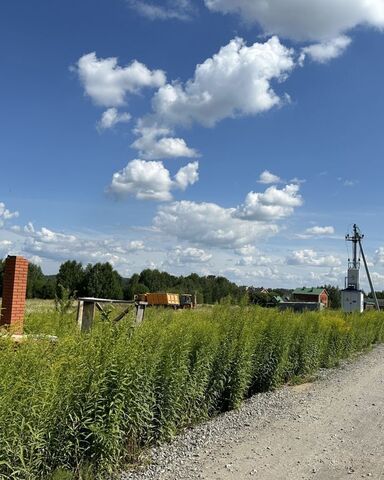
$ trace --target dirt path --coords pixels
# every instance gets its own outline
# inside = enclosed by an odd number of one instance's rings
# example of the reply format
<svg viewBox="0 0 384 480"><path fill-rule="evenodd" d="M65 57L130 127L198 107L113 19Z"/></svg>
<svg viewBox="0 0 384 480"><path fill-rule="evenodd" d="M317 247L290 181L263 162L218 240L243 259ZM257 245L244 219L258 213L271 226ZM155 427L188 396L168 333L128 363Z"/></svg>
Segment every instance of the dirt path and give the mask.
<svg viewBox="0 0 384 480"><path fill-rule="evenodd" d="M202 479L233 479L254 478L266 480L291 479L311 479L324 480L350 478L384 478L384 348L380 347L367 356L359 358L355 364L349 365L326 380L296 387L290 389L290 412L265 424L251 423L247 432L223 446L215 447L202 456L198 464Z"/></svg>
<svg viewBox="0 0 384 480"><path fill-rule="evenodd" d="M273 480L291 480L304 479L323 480L368 478L384 480L384 346L380 346L337 369L323 373L314 383L293 387L287 387L275 392L255 396L236 412L230 412L185 433L170 444L154 450L151 467L139 472L126 472L122 479L187 480L197 479L216 480L248 479Z"/></svg>

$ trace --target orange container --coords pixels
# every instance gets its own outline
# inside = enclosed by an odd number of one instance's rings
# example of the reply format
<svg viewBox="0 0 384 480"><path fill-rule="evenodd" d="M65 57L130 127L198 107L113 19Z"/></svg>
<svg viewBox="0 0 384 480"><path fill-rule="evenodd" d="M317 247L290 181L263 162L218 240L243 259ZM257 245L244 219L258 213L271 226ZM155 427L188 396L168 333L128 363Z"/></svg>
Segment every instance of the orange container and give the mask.
<svg viewBox="0 0 384 480"><path fill-rule="evenodd" d="M171 293L147 293L146 295L147 301L149 305L166 306L176 306L180 305L180 301L179 294Z"/></svg>

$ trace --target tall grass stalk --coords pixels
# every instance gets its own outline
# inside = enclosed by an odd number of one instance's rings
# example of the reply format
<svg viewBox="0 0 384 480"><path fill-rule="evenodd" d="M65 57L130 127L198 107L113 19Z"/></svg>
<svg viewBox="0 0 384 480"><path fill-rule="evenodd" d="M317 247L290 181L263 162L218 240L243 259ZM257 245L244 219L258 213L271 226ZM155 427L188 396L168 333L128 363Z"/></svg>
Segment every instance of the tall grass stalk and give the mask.
<svg viewBox="0 0 384 480"><path fill-rule="evenodd" d="M346 316L337 312L295 314L252 307L234 307L222 305L208 310L184 311L148 310L146 320L135 329L131 317L117 325L100 319L90 334L77 333L73 313L49 311L28 313L26 332L58 335L59 340L56 344L43 340L26 342L16 347L11 341L2 339L0 343L0 479L30 480L50 478L55 480L103 478L130 462L135 462L142 449L156 442L167 440L184 428L222 412L239 406L243 399L255 393L275 388L287 381L313 374L318 368L335 366L340 360L384 340L384 315L376 312Z"/></svg>

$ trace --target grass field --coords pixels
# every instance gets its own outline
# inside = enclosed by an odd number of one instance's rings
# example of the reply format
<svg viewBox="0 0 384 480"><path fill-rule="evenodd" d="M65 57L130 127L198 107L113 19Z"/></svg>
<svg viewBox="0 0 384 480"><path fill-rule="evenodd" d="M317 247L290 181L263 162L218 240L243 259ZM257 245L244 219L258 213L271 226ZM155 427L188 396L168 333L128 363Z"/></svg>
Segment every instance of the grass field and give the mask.
<svg viewBox="0 0 384 480"><path fill-rule="evenodd" d="M43 479L102 478L137 460L139 451L153 443L167 440L184 428L239 405L243 399L255 393L275 388L288 381L298 381L311 375L319 368L337 365L340 359L365 349L384 338L384 315L376 312L347 316L339 312L294 314L252 307L217 307L192 311L174 311L149 309L145 321L138 327L133 326L133 314L117 325L98 319L92 333L80 334L76 329L74 308L66 314L56 312L51 304L29 302L25 328L26 333L56 335L60 338L56 344L46 340L32 340L17 346L9 340L0 340L0 479Z"/></svg>

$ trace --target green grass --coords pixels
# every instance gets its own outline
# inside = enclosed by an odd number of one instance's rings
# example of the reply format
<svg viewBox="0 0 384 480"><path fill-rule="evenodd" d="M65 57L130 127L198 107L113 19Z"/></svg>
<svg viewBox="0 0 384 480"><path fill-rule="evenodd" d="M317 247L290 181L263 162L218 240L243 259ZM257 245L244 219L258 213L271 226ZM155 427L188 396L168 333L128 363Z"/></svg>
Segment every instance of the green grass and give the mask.
<svg viewBox="0 0 384 480"><path fill-rule="evenodd" d="M140 451L155 442L166 441L182 429L226 410L238 407L245 398L255 393L275 388L284 383L309 377L321 367L333 367L342 359L382 341L384 334L384 315L376 312L346 316L338 312L296 314L252 307L239 308L219 306L212 309L189 311L148 310L146 319L137 329L132 326L133 315L117 325L98 321L90 334L78 334L75 323L75 312L60 316L52 308L40 313L37 309L27 314L26 333L43 333L59 336L57 344L44 340L30 341L18 346L7 340L0 341L0 478L21 480L50 479L58 480L103 478L137 459Z"/></svg>

